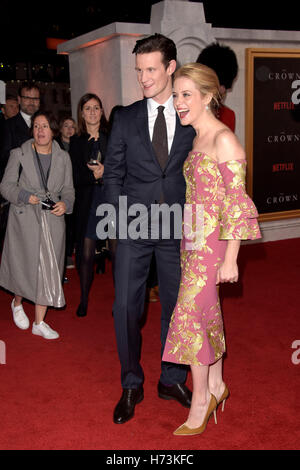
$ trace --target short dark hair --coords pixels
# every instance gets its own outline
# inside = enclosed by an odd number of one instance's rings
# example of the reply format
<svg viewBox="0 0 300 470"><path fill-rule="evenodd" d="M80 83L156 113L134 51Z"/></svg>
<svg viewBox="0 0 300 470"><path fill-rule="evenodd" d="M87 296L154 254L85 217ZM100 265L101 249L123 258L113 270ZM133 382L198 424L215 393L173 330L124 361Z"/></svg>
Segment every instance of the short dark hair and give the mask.
<svg viewBox="0 0 300 470"><path fill-rule="evenodd" d="M43 116L47 119L50 128L53 133L53 137L57 137L59 132L59 127L56 118L52 112L48 111L37 110L39 111L35 112L31 118L31 135L33 135L33 129L34 123L37 117L42 116Z"/></svg>
<svg viewBox="0 0 300 470"><path fill-rule="evenodd" d="M218 77L220 84L224 86L226 90L232 88L233 82L237 75L238 71L238 64L236 56L233 50L229 47L216 42L210 44L202 50L197 59L197 62L207 66L214 70Z"/></svg>
<svg viewBox="0 0 300 470"><path fill-rule="evenodd" d="M7 94L6 97L6 101L5 103L1 103L0 101L0 106L1 108L4 107L7 102L7 100L13 100L17 102L18 104L18 99L15 95L9 94Z"/></svg>
<svg viewBox="0 0 300 470"><path fill-rule="evenodd" d="M64 115L64 116L60 118L59 123L59 130L61 131L62 128L65 121L69 120L73 122L73 123L76 127L77 129L77 124L74 118L70 115Z"/></svg>
<svg viewBox="0 0 300 470"><path fill-rule="evenodd" d="M6 97L6 101L9 100L17 101L18 103L18 99L16 95L11 94L7 94Z"/></svg>
<svg viewBox="0 0 300 470"><path fill-rule="evenodd" d="M22 90L25 89L31 90L34 89L38 90L40 94L40 89L38 85L34 82L28 81L22 83L18 90L18 96L21 97L22 97Z"/></svg>
<svg viewBox="0 0 300 470"><path fill-rule="evenodd" d="M155 34L137 41L132 53L136 54L141 54L155 52L162 52L163 62L166 68L167 68L171 60L177 60L177 50L174 41L167 37L161 34L155 33Z"/></svg>

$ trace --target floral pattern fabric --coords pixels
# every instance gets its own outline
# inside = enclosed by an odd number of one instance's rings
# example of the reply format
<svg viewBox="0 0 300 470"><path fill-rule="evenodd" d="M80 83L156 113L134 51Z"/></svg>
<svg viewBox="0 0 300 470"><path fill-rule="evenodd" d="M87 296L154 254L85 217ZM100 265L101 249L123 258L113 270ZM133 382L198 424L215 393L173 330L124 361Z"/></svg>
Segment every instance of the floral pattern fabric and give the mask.
<svg viewBox="0 0 300 470"><path fill-rule="evenodd" d="M219 164L205 153L191 151L184 165L184 174L187 186L183 225L183 233L181 247L181 279L177 302L170 322L168 334L163 355L163 361L189 365L209 365L221 358L225 351L225 342L223 322L216 282L217 271L224 258L228 239L255 239L260 238L260 232L257 220L257 211L254 204L245 191L245 180L246 160L231 160ZM226 193L223 201L219 201L217 192L220 187L225 187Z"/></svg>

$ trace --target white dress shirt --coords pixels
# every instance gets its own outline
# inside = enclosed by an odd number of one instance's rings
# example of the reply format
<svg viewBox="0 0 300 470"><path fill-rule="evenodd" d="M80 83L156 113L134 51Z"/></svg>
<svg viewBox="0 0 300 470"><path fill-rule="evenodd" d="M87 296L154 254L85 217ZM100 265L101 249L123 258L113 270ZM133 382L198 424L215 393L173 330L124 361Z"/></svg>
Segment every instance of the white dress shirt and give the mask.
<svg viewBox="0 0 300 470"><path fill-rule="evenodd" d="M152 141L153 135L154 124L157 117L158 111L158 106L164 106L165 108L163 112L165 117L167 129L168 141L168 152L170 153L171 148L173 141L175 133L176 123L176 112L174 108L172 94L169 99L165 103L161 104L158 103L150 97L147 101L148 117L149 133L151 142Z"/></svg>
<svg viewBox="0 0 300 470"><path fill-rule="evenodd" d="M20 113L25 121L28 127L30 128L31 126L31 115L29 115L25 113L22 111L20 111Z"/></svg>

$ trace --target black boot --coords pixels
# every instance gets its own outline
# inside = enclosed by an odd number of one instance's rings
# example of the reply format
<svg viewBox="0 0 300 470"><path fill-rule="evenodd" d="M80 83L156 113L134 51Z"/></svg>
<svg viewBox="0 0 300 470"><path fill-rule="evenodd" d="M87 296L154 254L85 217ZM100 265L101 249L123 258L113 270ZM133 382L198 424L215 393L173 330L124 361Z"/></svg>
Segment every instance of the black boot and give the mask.
<svg viewBox="0 0 300 470"><path fill-rule="evenodd" d="M76 314L79 317L83 317L87 315L87 306L85 306L81 303L80 303L77 309Z"/></svg>

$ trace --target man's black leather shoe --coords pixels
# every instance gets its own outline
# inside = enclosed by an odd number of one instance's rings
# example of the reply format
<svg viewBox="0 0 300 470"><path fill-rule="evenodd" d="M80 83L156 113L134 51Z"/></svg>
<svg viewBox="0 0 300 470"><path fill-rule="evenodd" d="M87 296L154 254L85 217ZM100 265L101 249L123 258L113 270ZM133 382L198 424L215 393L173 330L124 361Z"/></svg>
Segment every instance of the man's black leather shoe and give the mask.
<svg viewBox="0 0 300 470"><path fill-rule="evenodd" d="M170 400L176 400L182 405L187 408L191 407L192 392L188 389L186 385L182 384L175 384L171 386L167 386L159 382L158 385L158 396L163 399Z"/></svg>
<svg viewBox="0 0 300 470"><path fill-rule="evenodd" d="M117 424L121 424L126 422L130 420L134 415L135 406L143 400L144 394L143 388L142 386L137 389L124 389L120 400L117 405L114 411L113 421Z"/></svg>

